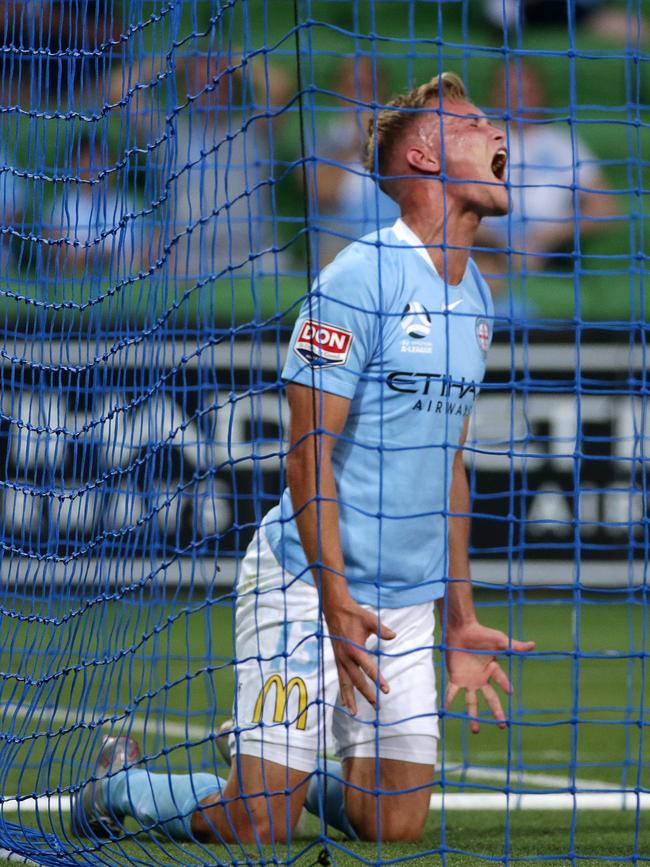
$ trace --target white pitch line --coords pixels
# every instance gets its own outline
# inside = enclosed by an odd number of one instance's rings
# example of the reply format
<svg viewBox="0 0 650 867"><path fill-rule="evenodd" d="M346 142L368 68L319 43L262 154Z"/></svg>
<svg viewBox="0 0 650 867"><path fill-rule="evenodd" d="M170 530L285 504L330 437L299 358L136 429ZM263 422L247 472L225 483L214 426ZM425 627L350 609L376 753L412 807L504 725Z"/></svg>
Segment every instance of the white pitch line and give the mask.
<svg viewBox="0 0 650 867"><path fill-rule="evenodd" d="M504 811L508 808L512 810L593 810L650 810L650 794L620 790L603 793L578 793L574 796L568 793L538 793L512 794L508 796L503 793L449 794L436 794L431 797L430 809L439 812L443 809L448 810L486 810Z"/></svg>
<svg viewBox="0 0 650 867"><path fill-rule="evenodd" d="M85 726L97 726L101 723L95 720L79 719L76 713L58 709L48 709L44 712L13 704L3 706L3 711L12 712L14 716L23 717L31 716L33 721L39 725L39 732L47 728L53 723L70 727L81 723ZM199 741L208 736L209 730L202 726L157 720L153 717L146 719L136 716L128 726L128 731L143 733L147 730L155 730L178 738L188 737L192 740ZM100 724L107 727L112 726L118 729L130 714L125 712L123 717L114 721L105 721Z"/></svg>
<svg viewBox="0 0 650 867"><path fill-rule="evenodd" d="M37 861L32 861L31 858L27 858L23 855L19 855L18 852L12 852L11 849L0 849L0 861L4 862L7 861L11 864L26 864L33 865L33 867L38 867Z"/></svg>
<svg viewBox="0 0 650 867"><path fill-rule="evenodd" d="M459 764L443 766L445 775L459 776L463 774L470 778L480 780L490 780L507 782L511 785L533 785L550 788L566 788L574 785L578 789L606 790L611 788L611 783L597 780L573 779L567 776L520 770L511 768L509 774L506 768L493 768L469 767Z"/></svg>
<svg viewBox="0 0 650 867"><path fill-rule="evenodd" d="M448 810L494 811L517 810L608 810L650 810L650 793L636 793L627 789L603 793L578 793L574 796L568 793L534 793L506 795L502 793L456 793L446 794L436 793L431 798L430 809L439 812L443 809ZM51 812L64 814L70 812L70 799L66 797L54 797L42 796L37 798L27 798L19 802L15 799L8 799L0 803L0 815L6 813L47 813Z"/></svg>
<svg viewBox="0 0 650 867"><path fill-rule="evenodd" d="M5 862L26 864L34 867L38 867L38 864L32 860L15 852L4 848L0 848L0 861Z"/></svg>
<svg viewBox="0 0 650 867"><path fill-rule="evenodd" d="M60 812L65 814L70 812L70 798L66 796L41 796L37 797L30 797L18 800L10 798L3 801L0 798L0 815L5 812L36 813Z"/></svg>

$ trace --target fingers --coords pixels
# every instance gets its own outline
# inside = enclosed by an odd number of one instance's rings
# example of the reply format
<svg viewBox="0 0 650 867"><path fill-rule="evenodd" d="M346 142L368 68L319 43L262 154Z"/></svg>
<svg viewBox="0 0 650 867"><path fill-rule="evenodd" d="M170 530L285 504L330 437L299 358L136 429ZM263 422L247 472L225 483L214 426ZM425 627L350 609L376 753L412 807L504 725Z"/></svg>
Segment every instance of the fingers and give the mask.
<svg viewBox="0 0 650 867"><path fill-rule="evenodd" d="M369 682L362 671L353 661L349 661L345 666L346 673L351 683L366 700L373 706L376 704L376 689L375 685ZM356 714L356 700L353 712L352 707L348 705L350 711Z"/></svg>
<svg viewBox="0 0 650 867"><path fill-rule="evenodd" d="M480 690L494 718L502 730L506 727L506 719L504 711L498 696L494 689L489 684L485 684ZM480 731L480 726L478 718L478 695L477 690L466 690L466 713L469 720L470 729L473 734L478 734Z"/></svg>
<svg viewBox="0 0 650 867"><path fill-rule="evenodd" d="M497 694L493 688L487 683L481 690L482 693L495 720L499 723L499 728L504 729L506 726L506 718L501 703Z"/></svg>
<svg viewBox="0 0 650 867"><path fill-rule="evenodd" d="M495 650L502 651L509 651L519 653L524 653L532 651L536 646L534 641L522 641L510 638L507 634L495 629Z"/></svg>
<svg viewBox="0 0 650 867"><path fill-rule="evenodd" d="M365 674L373 687L378 683L382 692L386 694L390 691L388 683L383 676L379 673L376 665L366 654L361 652L357 656L355 655L354 660L358 666ZM375 704L375 694L374 689L372 691L373 699L371 703Z"/></svg>
<svg viewBox="0 0 650 867"><path fill-rule="evenodd" d="M391 640L395 638L397 634L394 631L384 624L381 625L377 633L382 640Z"/></svg>
<svg viewBox="0 0 650 867"><path fill-rule="evenodd" d="M343 703L354 716L357 712L355 689L374 707L376 703L376 686L367 679L363 671L353 659L344 656L339 658L339 682Z"/></svg>
<svg viewBox="0 0 650 867"><path fill-rule="evenodd" d="M480 726L478 720L478 697L476 691L468 689L466 692L466 712L470 722L470 729L474 734L478 734L480 730Z"/></svg>
<svg viewBox="0 0 650 867"><path fill-rule="evenodd" d="M357 712L357 708L353 685L349 680L340 674L339 675L339 688L341 696L341 700L344 707L348 709L352 716L356 716Z"/></svg>
<svg viewBox="0 0 650 867"><path fill-rule="evenodd" d="M342 702L354 716L358 711L354 692L355 688L374 707L377 702L376 689L378 684L382 693L388 694L390 690L388 682L380 672L377 664L369 653L350 640L331 635L339 670L339 681ZM396 633L387 626L379 623L377 616L359 606L359 617L366 635L377 634L382 640L390 640L396 637Z"/></svg>
<svg viewBox="0 0 650 867"><path fill-rule="evenodd" d="M448 682L445 693L444 704L444 709L448 708L458 693L460 688L455 684L451 682Z"/></svg>
<svg viewBox="0 0 650 867"><path fill-rule="evenodd" d="M510 681L497 662L493 660L485 670L482 679L483 683L477 683L475 689L465 685L461 686L449 680L445 692L444 707L448 708L461 689L465 687L466 697L466 713L470 723L470 728L473 733L478 733L480 729L478 718L478 692L482 694L494 718L502 729L506 728L507 720L499 696L489 681L493 680L507 695L512 692Z"/></svg>
<svg viewBox="0 0 650 867"><path fill-rule="evenodd" d="M381 691L386 695L390 690L388 682L378 671L377 665L363 652L353 647L348 646L336 652L339 674L339 683L342 701L352 714L356 716L357 710L354 688L374 707L377 702L376 688L378 683Z"/></svg>
<svg viewBox="0 0 650 867"><path fill-rule="evenodd" d="M489 666L489 677L494 680L497 685L507 694L511 694L513 690L509 679L498 663L494 662Z"/></svg>
<svg viewBox="0 0 650 867"><path fill-rule="evenodd" d="M466 689L466 714L469 720L471 732L477 735L480 731L480 725L478 721L478 698L476 690ZM481 690L494 716L499 722L499 728L505 728L505 716L497 695L493 689L487 684ZM450 682L446 687L444 706L447 709L460 690L458 686Z"/></svg>
<svg viewBox="0 0 650 867"><path fill-rule="evenodd" d="M527 653L535 649L536 645L534 641L522 641L510 638L509 634L497 629L480 627L480 632L469 637L454 635L450 635L447 644L447 650L462 650L468 652L482 651L496 653Z"/></svg>
<svg viewBox="0 0 650 867"><path fill-rule="evenodd" d="M386 625L382 623L380 624L379 619L376 615L364 609L364 625L369 632L378 635L381 640L391 640L396 637L396 633Z"/></svg>
<svg viewBox="0 0 650 867"><path fill-rule="evenodd" d="M489 684L485 684L480 690L484 697L493 716L498 723L501 729L506 728L506 719L505 714L498 696L494 689ZM472 733L477 734L480 732L480 726L478 718L478 694L476 690L466 689L466 712ZM461 688L450 682L446 689L444 705L447 709Z"/></svg>
<svg viewBox="0 0 650 867"><path fill-rule="evenodd" d="M536 643L533 641L526 641L512 640L511 643L512 650L519 652L529 652L535 649Z"/></svg>

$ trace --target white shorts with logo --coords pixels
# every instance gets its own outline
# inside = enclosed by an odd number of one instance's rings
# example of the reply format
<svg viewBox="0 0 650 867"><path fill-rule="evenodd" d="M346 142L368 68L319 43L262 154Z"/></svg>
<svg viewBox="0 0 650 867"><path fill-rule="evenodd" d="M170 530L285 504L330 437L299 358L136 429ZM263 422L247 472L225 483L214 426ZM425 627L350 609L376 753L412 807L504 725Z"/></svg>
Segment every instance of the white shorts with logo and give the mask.
<svg viewBox="0 0 650 867"><path fill-rule="evenodd" d="M389 695L379 694L377 710L357 692L357 715L353 717L340 703L336 664L325 624L325 638L319 642L318 594L314 586L283 571L268 543L263 525L251 542L240 569L236 615L236 683L234 713L237 747L241 754L255 756L306 772L314 771L323 752L346 757L379 757L431 765L436 763L438 720L433 652L434 608L431 602L397 609L383 608L380 612L381 621L397 634L393 640L380 642L379 669L390 685ZM371 650L377 649L378 639L371 636L366 646Z"/></svg>

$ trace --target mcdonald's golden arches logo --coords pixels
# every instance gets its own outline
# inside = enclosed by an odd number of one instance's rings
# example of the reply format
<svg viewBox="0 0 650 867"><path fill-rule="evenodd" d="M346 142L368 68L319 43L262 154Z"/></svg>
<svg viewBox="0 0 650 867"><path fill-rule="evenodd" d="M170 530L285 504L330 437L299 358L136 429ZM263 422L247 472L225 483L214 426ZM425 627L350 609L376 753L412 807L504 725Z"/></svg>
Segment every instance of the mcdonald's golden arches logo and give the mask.
<svg viewBox="0 0 650 867"><path fill-rule="evenodd" d="M267 696L271 689L275 686L275 701L273 719L274 723L282 723L285 719L288 703L293 689L298 688L298 715L296 719L296 727L300 730L305 730L307 722L307 689L302 677L292 677L285 686L282 677L277 673L270 676L265 682L258 696L255 706L252 720L255 724L261 720L264 706Z"/></svg>

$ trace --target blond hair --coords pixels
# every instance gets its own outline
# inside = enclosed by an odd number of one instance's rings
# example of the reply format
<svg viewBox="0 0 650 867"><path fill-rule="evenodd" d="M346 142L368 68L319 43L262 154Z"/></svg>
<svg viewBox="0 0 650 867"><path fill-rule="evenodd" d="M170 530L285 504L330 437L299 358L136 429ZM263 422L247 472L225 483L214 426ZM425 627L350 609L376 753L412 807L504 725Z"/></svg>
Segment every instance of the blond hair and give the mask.
<svg viewBox="0 0 650 867"><path fill-rule="evenodd" d="M402 133L418 116L418 110L423 108L435 100L447 99L458 101L465 99L467 95L464 82L455 72L444 72L429 81L392 100L368 122L364 166L371 175L377 172L380 176L385 174L394 145Z"/></svg>

